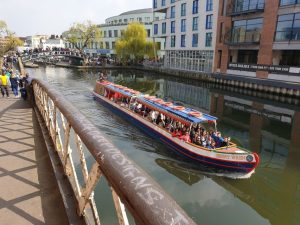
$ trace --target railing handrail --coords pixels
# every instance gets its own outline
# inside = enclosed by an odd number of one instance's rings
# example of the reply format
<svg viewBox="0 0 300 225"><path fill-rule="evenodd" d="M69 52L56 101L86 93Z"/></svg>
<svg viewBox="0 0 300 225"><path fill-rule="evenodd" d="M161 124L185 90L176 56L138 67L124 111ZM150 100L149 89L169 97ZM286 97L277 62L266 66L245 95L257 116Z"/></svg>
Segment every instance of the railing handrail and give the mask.
<svg viewBox="0 0 300 225"><path fill-rule="evenodd" d="M134 218L137 224L162 225L182 225L189 224L194 225L196 224L172 198L148 175L138 166L133 162L105 138L98 129L77 109L68 101L52 86L46 82L38 79L33 79L33 84L37 83L48 95L55 105L65 117L68 121L73 129L81 139L91 154L98 163L103 174L111 186L112 186Z"/></svg>

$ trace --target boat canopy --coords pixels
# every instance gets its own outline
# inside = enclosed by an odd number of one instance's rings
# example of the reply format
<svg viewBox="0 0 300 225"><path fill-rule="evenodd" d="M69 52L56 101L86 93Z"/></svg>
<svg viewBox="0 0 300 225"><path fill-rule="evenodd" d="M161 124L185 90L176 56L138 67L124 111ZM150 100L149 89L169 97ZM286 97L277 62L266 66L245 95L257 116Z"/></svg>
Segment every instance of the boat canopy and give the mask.
<svg viewBox="0 0 300 225"><path fill-rule="evenodd" d="M106 87L115 92L117 92L123 95L130 97L132 97L134 94L128 91L124 91L126 90L120 88L120 87L115 86L111 84L107 84L109 85L105 85Z"/></svg>
<svg viewBox="0 0 300 225"><path fill-rule="evenodd" d="M216 117L206 114L200 112L190 108L182 107L185 109L181 110L175 110L174 107L165 106L165 105L157 103L147 99L143 96L139 97L139 99L140 99L144 102L164 111L168 111L167 112L175 115L191 123L195 123L214 122L217 120L217 117ZM196 117L189 114L189 113L193 112L200 113L201 115L201 117ZM174 104L175 107L179 105Z"/></svg>
<svg viewBox="0 0 300 225"><path fill-rule="evenodd" d="M106 82L100 82L100 84L105 86L111 90L125 96L130 97L136 97L138 101L147 105L147 106L157 110L168 115L165 116L176 117L182 121L182 120L186 123L195 123L195 124L207 122L211 122L216 123L217 117L212 116L208 114L202 113L193 109L184 107L183 106L181 110L176 110L175 108L179 106L180 107L179 105L173 104L170 106L165 105L153 100L149 99L147 95L141 93L125 87L120 85L114 84L110 82L104 81ZM193 116L193 113L197 115L197 114L201 116ZM156 100L160 100L158 99L156 98ZM163 100L160 101L163 102Z"/></svg>

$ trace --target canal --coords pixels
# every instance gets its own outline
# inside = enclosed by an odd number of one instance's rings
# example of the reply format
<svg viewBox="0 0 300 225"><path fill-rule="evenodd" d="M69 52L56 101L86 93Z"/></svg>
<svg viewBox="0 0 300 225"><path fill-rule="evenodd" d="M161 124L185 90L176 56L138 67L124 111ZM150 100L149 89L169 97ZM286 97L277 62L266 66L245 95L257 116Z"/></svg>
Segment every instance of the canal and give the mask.
<svg viewBox="0 0 300 225"><path fill-rule="evenodd" d="M269 225L300 225L300 107L296 101L278 96L278 101L246 95L241 91L232 91L218 88L200 82L181 80L169 77L161 77L152 73L147 73L139 71L107 71L109 80L137 90L188 105L219 117L218 127L224 135L229 135L241 146L259 153L261 162L255 173L248 179L231 179L210 174L193 168L172 153L161 143L152 139L124 120L116 116L93 100L91 92L98 77L95 71L80 71L61 68L49 67L29 70L30 75L46 80L56 87L69 100L90 120L118 147L157 181L199 225ZM96 201L100 203L99 212L103 224L117 224L112 216L114 211L109 198L109 189L105 185L105 181L102 179L95 192ZM260 96L257 92L254 96Z"/></svg>

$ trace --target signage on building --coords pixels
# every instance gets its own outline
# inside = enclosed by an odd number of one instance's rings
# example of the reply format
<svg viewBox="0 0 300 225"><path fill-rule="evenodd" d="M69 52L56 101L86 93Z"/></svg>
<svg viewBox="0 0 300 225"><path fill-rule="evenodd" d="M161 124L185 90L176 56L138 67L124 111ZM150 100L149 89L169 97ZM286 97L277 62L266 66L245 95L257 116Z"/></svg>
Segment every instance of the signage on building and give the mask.
<svg viewBox="0 0 300 225"><path fill-rule="evenodd" d="M110 50L108 49L85 49L85 51L84 49L85 53L90 54L110 54Z"/></svg>
<svg viewBox="0 0 300 225"><path fill-rule="evenodd" d="M273 72L278 73L284 73L295 74L299 74L300 72L300 68L295 67L271 65L265 65L253 64L235 63L229 63L228 68L230 69L234 69L251 71L255 71L259 70L266 71L273 73Z"/></svg>

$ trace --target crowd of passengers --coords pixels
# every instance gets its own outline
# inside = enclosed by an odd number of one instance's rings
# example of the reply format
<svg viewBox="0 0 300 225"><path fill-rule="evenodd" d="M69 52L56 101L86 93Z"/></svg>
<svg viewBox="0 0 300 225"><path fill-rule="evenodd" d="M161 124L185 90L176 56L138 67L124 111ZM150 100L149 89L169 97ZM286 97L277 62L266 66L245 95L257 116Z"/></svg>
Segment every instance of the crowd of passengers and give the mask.
<svg viewBox="0 0 300 225"><path fill-rule="evenodd" d="M229 137L222 137L220 132L213 130L207 130L199 124L194 124L191 126L187 126L180 122L174 120L160 112L151 109L142 104L135 100L130 101L130 98L122 98L118 100L121 106L126 107L138 114L146 118L153 123L165 129L172 134L173 137L176 137L186 142L190 143L210 149L214 149L229 146L231 138Z"/></svg>

